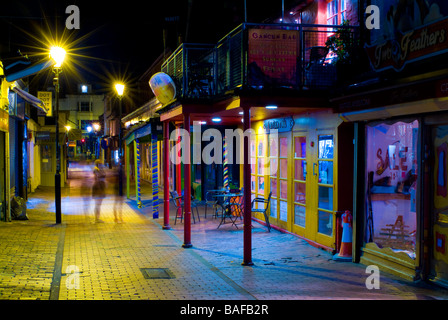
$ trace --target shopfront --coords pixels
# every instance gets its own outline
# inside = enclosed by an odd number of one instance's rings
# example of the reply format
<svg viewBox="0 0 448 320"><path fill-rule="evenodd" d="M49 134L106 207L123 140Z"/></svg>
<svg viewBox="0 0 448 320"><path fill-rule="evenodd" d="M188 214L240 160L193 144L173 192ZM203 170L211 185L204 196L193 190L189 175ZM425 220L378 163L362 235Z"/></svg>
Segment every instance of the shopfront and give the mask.
<svg viewBox="0 0 448 320"><path fill-rule="evenodd" d="M288 231L301 236L312 244L332 252L336 249L336 218L339 211L351 210L352 200L353 129L352 125L343 124L340 118L331 111L323 111L258 122L253 125L255 137L251 142L251 187L252 197L267 197L272 191L269 217L271 225L280 229ZM263 215L256 215L255 218L264 221ZM341 153L340 145L349 148ZM278 128L275 131L269 128Z"/></svg>
<svg viewBox="0 0 448 320"><path fill-rule="evenodd" d="M341 113L341 119L356 122L355 147L357 154L355 165L354 224L354 260L367 265L375 265L388 272L410 280L428 279L447 286L448 280L447 269L448 253L446 249L448 196L446 191L447 171L446 147L447 143L448 106L447 93L441 89L447 81L443 78L429 78L419 82L403 84L399 87L388 88L357 94L339 101L342 108L355 105L361 100L366 102L363 110ZM393 105L397 96L401 97L400 103Z"/></svg>

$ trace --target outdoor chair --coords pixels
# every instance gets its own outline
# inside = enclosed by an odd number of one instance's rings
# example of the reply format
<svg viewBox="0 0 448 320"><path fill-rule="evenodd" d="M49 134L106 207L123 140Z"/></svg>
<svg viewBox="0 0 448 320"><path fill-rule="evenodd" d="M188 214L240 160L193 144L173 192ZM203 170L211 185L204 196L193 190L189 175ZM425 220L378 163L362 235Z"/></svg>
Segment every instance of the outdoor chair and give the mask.
<svg viewBox="0 0 448 320"><path fill-rule="evenodd" d="M178 216L180 219L182 223L184 212L184 202L183 197L179 196L177 192L178 191L171 191L170 194L176 208L175 225L177 221ZM199 220L200 221L199 213L198 208L198 202L194 201L192 198L191 205L193 221L195 223L194 211L193 208L196 208L196 212Z"/></svg>
<svg viewBox="0 0 448 320"><path fill-rule="evenodd" d="M215 219L218 215L218 212L219 208L217 207L221 204L219 204L217 199L213 196L216 194L219 194L224 192L225 191L224 187L222 190L212 190L207 192L205 198L205 213L204 217L206 218L207 211L207 207L212 207L214 210L214 215Z"/></svg>
<svg viewBox="0 0 448 320"><path fill-rule="evenodd" d="M269 233L271 228L269 221L269 217L268 210L270 203L272 192L270 192L268 198L269 199L265 199L260 197L256 197L256 198L252 200L251 207L251 212L262 213L264 214L266 225L268 229ZM264 207L262 208L255 208L254 205L260 203L264 204Z"/></svg>

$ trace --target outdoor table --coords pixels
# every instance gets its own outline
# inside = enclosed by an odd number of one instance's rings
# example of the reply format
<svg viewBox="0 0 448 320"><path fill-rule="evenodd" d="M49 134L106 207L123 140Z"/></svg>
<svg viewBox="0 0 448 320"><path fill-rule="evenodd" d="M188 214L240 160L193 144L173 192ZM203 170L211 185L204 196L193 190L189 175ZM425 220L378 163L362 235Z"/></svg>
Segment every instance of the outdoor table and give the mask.
<svg viewBox="0 0 448 320"><path fill-rule="evenodd" d="M218 228L224 223L226 218L230 219L232 223L235 227L237 227L235 223L236 220L238 216L238 214L234 214L234 212L232 212L232 205L238 204L237 203L235 199L243 196L243 193L224 193L222 194L217 194L213 196L217 199L218 199L218 204L220 204L223 209L222 218ZM219 199L222 199L221 204L219 200Z"/></svg>

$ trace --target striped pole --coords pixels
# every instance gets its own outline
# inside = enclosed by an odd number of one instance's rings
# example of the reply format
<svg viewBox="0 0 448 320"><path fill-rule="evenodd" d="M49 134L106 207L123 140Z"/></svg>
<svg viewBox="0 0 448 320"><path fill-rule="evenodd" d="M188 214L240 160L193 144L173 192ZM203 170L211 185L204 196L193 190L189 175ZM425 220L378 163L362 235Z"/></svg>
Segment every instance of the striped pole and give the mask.
<svg viewBox="0 0 448 320"><path fill-rule="evenodd" d="M141 195L140 176L140 165L141 161L140 156L140 147L139 140L137 139L135 139L135 147L136 165L136 169L135 167L136 173L136 182L137 200L138 208L142 208Z"/></svg>
<svg viewBox="0 0 448 320"><path fill-rule="evenodd" d="M224 169L223 167L224 173L224 188L227 189L228 185L229 187L228 176L228 151L227 146L226 137L224 137L224 151L223 149L224 157Z"/></svg>
<svg viewBox="0 0 448 320"><path fill-rule="evenodd" d="M156 134L152 134L152 140L151 144L152 148L152 198L153 218L155 219L159 217L158 208L158 153L157 140L157 136Z"/></svg>

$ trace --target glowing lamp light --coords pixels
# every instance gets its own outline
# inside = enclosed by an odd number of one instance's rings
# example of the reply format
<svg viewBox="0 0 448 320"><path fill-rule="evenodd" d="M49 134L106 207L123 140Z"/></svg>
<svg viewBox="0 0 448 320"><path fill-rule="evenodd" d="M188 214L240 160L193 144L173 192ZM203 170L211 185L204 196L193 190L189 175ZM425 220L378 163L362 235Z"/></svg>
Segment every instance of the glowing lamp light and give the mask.
<svg viewBox="0 0 448 320"><path fill-rule="evenodd" d="M116 85L115 83L115 88L118 95L121 96L123 95L125 87L123 84L119 83L117 83Z"/></svg>
<svg viewBox="0 0 448 320"><path fill-rule="evenodd" d="M67 131L68 133L71 129L71 126L67 125L66 124L65 128Z"/></svg>
<svg viewBox="0 0 448 320"><path fill-rule="evenodd" d="M57 46L53 46L50 50L50 56L55 62L54 66L55 68L59 68L61 67L65 57L66 53L66 51L62 48Z"/></svg>
<svg viewBox="0 0 448 320"><path fill-rule="evenodd" d="M212 118L212 121L216 123L221 122L222 119L217 117L216 118Z"/></svg>
<svg viewBox="0 0 448 320"><path fill-rule="evenodd" d="M277 109L277 106L275 105L268 105L264 108L269 109Z"/></svg>
<svg viewBox="0 0 448 320"><path fill-rule="evenodd" d="M92 127L90 126L89 126L86 128L89 133L92 131Z"/></svg>

